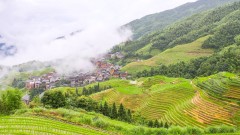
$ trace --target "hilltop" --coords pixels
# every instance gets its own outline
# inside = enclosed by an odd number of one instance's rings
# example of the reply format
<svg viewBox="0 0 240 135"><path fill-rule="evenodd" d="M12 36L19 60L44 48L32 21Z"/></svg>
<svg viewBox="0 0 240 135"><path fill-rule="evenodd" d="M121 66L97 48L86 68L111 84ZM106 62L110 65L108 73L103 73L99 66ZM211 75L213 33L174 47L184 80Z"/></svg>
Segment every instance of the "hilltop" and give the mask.
<svg viewBox="0 0 240 135"><path fill-rule="evenodd" d="M195 2L190 2L173 9L172 9L158 13L153 14L145 16L139 19L133 21L125 25L126 27L130 27L132 29L133 33L133 39L137 39L141 37L151 33L155 31L160 31L179 20L183 19L197 13L211 9L215 8L222 5L236 1L239 1L237 0L199 0Z"/></svg>

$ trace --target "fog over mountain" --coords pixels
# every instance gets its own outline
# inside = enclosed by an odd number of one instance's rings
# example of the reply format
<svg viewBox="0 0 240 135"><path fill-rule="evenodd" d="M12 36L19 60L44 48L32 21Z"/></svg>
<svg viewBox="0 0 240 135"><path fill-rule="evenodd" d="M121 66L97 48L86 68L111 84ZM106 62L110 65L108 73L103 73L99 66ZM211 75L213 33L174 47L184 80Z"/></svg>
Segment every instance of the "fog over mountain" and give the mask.
<svg viewBox="0 0 240 135"><path fill-rule="evenodd" d="M2 20L0 23L0 33L1 37L0 42L0 65L5 65L9 66L22 63L33 60L48 61L64 58L66 60L58 64L59 70L74 69L88 69L92 67L89 61L89 59L105 52L115 45L128 39L131 38L131 32L128 28L119 30L120 26L134 19L139 18L147 14L153 13L169 9L193 0L171 0L167 1L161 0L122 0L120 1L114 0L35 0L0 0L0 16Z"/></svg>

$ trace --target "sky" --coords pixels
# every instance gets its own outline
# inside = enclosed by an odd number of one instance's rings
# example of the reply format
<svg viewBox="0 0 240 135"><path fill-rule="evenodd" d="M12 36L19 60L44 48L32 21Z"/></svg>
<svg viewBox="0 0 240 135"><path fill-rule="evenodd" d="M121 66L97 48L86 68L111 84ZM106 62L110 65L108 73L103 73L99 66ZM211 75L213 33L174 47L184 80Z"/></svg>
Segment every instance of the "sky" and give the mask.
<svg viewBox="0 0 240 135"><path fill-rule="evenodd" d="M61 64L61 68L64 70L70 66L76 68L90 68L89 58L97 56L108 51L111 47L127 40L131 37L131 31L127 29L119 31L119 27L135 19L137 19L149 14L167 10L188 2L194 1L196 0L0 0L0 34L2 38L0 38L0 43L3 42L10 46L11 45L16 46L16 54L8 57L0 55L0 65L5 65L10 66L34 60L47 61L63 58L67 60ZM56 40L56 38L65 36L65 38Z"/></svg>

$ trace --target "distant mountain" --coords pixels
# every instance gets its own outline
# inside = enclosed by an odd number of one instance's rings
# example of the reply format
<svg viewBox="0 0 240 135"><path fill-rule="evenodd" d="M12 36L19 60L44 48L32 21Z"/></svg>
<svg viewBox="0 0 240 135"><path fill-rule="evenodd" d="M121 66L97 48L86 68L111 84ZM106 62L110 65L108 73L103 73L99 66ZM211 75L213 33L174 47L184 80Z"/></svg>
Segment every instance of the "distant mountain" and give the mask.
<svg viewBox="0 0 240 135"><path fill-rule="evenodd" d="M12 70L15 70L21 72L28 72L44 69L52 66L47 62L34 61L31 61L17 65L12 66Z"/></svg>
<svg viewBox="0 0 240 135"><path fill-rule="evenodd" d="M145 35L157 30L162 30L171 24L179 20L190 16L196 13L200 13L200 12L220 6L231 2L238 1L240 0L198 0L198 1L185 4L176 8L162 12L149 15L146 16L140 19L135 20L125 25L126 26L131 27L131 28L133 32L133 39L137 39Z"/></svg>

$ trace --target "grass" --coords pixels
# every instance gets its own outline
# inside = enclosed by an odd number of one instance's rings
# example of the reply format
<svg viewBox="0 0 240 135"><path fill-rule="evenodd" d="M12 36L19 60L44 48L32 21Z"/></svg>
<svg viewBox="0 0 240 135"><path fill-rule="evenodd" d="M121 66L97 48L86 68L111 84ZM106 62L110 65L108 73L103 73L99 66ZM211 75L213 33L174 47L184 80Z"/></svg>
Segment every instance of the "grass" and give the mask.
<svg viewBox="0 0 240 135"><path fill-rule="evenodd" d="M158 54L151 58L150 59L137 62L133 62L129 64L122 68L122 70L127 71L130 73L134 73L145 70L145 69L148 70L152 67L156 67L158 65L162 64L167 65L177 63L181 61L189 62L191 59L195 59L201 57L213 55L214 51L210 49L202 49L201 47L204 41L210 37L208 36L206 36L201 38L191 43L187 44L179 45L173 48L167 50L163 52Z"/></svg>
<svg viewBox="0 0 240 135"><path fill-rule="evenodd" d="M149 44L145 46L137 51L136 53L142 55L150 55L154 56L160 53L161 51L157 49L155 49L151 50L152 44Z"/></svg>

